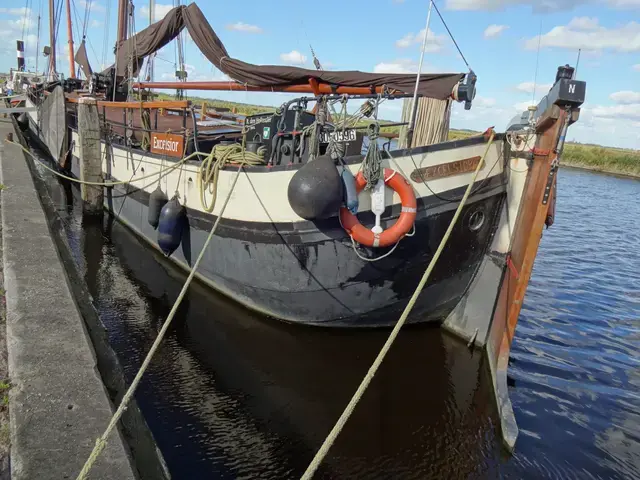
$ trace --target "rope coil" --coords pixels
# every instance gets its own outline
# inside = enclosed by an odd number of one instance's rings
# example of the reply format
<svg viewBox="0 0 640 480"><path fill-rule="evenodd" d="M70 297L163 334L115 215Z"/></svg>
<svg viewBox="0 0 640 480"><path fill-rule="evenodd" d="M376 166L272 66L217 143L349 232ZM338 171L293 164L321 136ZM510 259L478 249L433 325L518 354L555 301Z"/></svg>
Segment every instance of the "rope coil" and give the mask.
<svg viewBox="0 0 640 480"><path fill-rule="evenodd" d="M378 123L373 123L369 125L368 130L369 143L367 151L362 163L363 167L363 174L367 183L364 190L369 190L373 188L382 177L382 159L378 142L380 127Z"/></svg>

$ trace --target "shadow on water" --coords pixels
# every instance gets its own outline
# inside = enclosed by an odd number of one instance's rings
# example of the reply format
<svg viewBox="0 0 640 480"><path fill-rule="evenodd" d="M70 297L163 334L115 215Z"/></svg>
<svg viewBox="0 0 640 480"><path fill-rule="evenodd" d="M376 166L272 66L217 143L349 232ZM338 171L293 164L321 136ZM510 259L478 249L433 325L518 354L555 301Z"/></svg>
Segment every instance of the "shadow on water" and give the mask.
<svg viewBox="0 0 640 480"><path fill-rule="evenodd" d="M632 218L640 218L640 183L580 172L562 171L556 225L545 233L518 329L509 374L511 396L521 431L514 457L502 456L489 380L480 355L437 329L414 327L402 332L358 408L330 453L317 478L640 478L640 275L640 236ZM388 335L387 331L328 330L290 326L250 313L196 283L192 286L139 389L136 398L175 479L236 478L298 478L333 425ZM48 178L49 188L64 224L69 246L129 379L134 376L178 294L186 276L109 216L99 223L83 221L73 190ZM622 216L618 202L624 202L631 217ZM609 192L605 199L592 193Z"/></svg>

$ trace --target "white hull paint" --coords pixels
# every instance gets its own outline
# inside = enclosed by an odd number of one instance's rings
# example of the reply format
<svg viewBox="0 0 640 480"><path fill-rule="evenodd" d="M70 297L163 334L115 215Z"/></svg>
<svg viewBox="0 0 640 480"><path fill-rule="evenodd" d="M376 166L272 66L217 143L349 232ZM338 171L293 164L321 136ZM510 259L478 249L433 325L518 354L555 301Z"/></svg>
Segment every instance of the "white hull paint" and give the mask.
<svg viewBox="0 0 640 480"><path fill-rule="evenodd" d="M283 170L270 172L246 172L240 176L222 218L248 222L304 222L290 207L287 196L287 187L296 170ZM487 144L478 144L470 146L424 153L408 156L383 159L383 166L398 171L411 183L417 198L426 198L467 185L473 177L473 172L466 173L429 181L428 186L421 182L415 182L409 178L416 166L420 168L449 163L455 161L483 155ZM154 156L134 152L115 144L109 147L102 142L103 173L113 181L125 181L149 194L158 187L158 175L141 181L137 179L161 172L175 164L175 159L168 157L164 159ZM205 213L200 197L198 166L195 162L190 162L164 176L160 181L161 188L171 198L177 191L181 205ZM480 180L503 174L502 142L496 141L490 148L478 178ZM217 200L212 215L218 216L224 200L229 194L237 169L229 167L221 172L217 190ZM400 204L399 196L389 188L385 190L385 202L387 206ZM369 195L361 194L359 212L370 211L371 200ZM72 131L73 156L79 156L79 140L77 132ZM208 188L205 192L205 203L209 206L214 198ZM359 169L360 164L348 166L355 175Z"/></svg>

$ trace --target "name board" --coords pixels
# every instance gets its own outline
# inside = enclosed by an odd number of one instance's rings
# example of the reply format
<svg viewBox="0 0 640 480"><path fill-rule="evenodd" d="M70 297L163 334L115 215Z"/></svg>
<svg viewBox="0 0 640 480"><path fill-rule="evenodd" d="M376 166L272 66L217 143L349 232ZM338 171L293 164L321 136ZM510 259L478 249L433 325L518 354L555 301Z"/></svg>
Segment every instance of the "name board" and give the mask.
<svg viewBox="0 0 640 480"><path fill-rule="evenodd" d="M257 115L246 117L245 121L245 125L248 126L252 126L260 124L270 123L274 115L270 113L268 114Z"/></svg>
<svg viewBox="0 0 640 480"><path fill-rule="evenodd" d="M183 154L183 136L174 134L162 133L151 133L151 152L170 156L182 158Z"/></svg>
<svg viewBox="0 0 640 480"><path fill-rule="evenodd" d="M480 155L458 161L419 168L413 171L410 176L411 180L417 183L420 183L424 181L447 177L475 171L481 159Z"/></svg>

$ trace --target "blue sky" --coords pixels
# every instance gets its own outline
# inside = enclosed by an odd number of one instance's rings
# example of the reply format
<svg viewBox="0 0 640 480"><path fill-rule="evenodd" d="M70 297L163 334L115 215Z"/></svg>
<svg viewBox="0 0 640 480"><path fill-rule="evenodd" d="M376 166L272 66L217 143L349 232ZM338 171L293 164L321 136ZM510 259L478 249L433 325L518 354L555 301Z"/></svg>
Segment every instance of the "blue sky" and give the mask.
<svg viewBox="0 0 640 480"><path fill-rule="evenodd" d="M640 149L640 0L437 0L437 4L471 66L478 75L478 95L471 112L455 106L451 127L483 130L491 125L503 130L511 117L531 104L539 40L541 44L535 101L544 95L554 79L557 65L575 63L579 47L583 49L577 77L587 81L587 99L579 123L570 128L569 140ZM202 1L197 2L233 57L257 64L295 64L313 68L309 42L326 69L357 69L365 71L416 72L428 5L427 0L325 0L320 11L317 3L287 0L263 1L243 0L243 2ZM35 45L38 12L42 7L42 28L40 50L48 37L48 14L45 0L30 0L11 7L0 7L0 72L15 66L15 40L24 37L27 41L27 66L35 69ZM113 61L112 45L115 39L117 0L91 0L88 32L90 60L95 67ZM423 72L465 72L466 68L441 22L434 12ZM185 57L190 80L219 80L225 77L205 60L191 41L187 41ZM210 92L210 96L252 103L276 105L285 101L285 94ZM173 79L175 48L170 44L160 52L156 65L156 79ZM59 70L68 73L65 27L62 23L58 45ZM135 21L138 32L148 24L148 2L137 0ZM382 118L399 119L401 104L397 101L385 104L381 111ZM88 0L72 0L78 19L82 20ZM173 1L159 1L156 6L158 16L169 10ZM102 55L106 28L109 32L105 60ZM81 23L73 30L82 31Z"/></svg>

